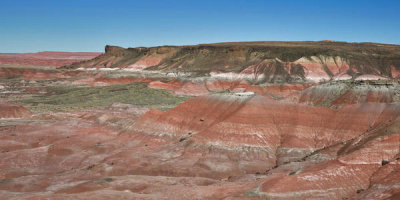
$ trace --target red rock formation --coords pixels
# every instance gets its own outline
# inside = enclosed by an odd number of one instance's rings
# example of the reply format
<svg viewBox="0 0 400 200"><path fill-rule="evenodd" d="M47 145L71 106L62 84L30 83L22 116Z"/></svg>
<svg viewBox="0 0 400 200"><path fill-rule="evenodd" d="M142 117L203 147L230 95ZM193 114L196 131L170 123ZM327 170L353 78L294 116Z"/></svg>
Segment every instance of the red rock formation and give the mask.
<svg viewBox="0 0 400 200"><path fill-rule="evenodd" d="M33 113L29 110L20 105L12 103L1 101L0 102L0 119L3 118L23 118L30 117L32 114Z"/></svg>
<svg viewBox="0 0 400 200"><path fill-rule="evenodd" d="M315 45L329 51L332 44L336 50L351 54L358 47L351 44L326 43L271 43L254 45L255 43L201 45L197 46L141 48L128 49L106 46L106 53L94 59L72 66L97 67L130 67L134 73L128 75L110 72L88 71L71 71L64 69L1 67L0 72L0 92L11 99L8 90L18 88L19 95L45 96L47 86L62 78L57 84L100 86L138 82L146 82L150 88L169 90L178 95L196 96L178 106L167 111L146 108L120 103L114 103L104 109L45 113L32 115L30 111L17 104L0 102L0 118L8 118L0 120L0 199L245 199L396 199L400 197L400 107L397 80L362 81L362 79L380 79L398 76L398 64L393 53L399 47L387 45L383 48L392 56L377 66L355 60L349 64L348 60L340 57L314 55L298 58L298 52L304 53L301 45L307 44L311 54ZM137 77L138 71L145 69L166 71L200 66L205 63L209 65L203 70L210 73L210 77L175 77L163 77L164 72L149 72ZM323 78L338 80L351 78L355 80L309 83L306 79L319 80ZM363 44L359 46L373 51L380 48L373 44ZM276 83L262 83L260 77ZM27 81L22 79L50 81ZM289 79L293 83L283 83Z"/></svg>
<svg viewBox="0 0 400 200"><path fill-rule="evenodd" d="M224 95L220 97L202 97L191 100L167 112L155 117L151 113L149 118L146 113L137 124L139 130L150 133L159 134L185 135L190 132L197 137L207 137L206 141L217 145L221 144L228 147L235 144L235 137L251 137L244 140L238 139L240 145L243 145L243 140L248 145L259 145L266 141L272 142L275 146L279 143L280 148L293 148L299 151L306 151L321 148L338 142L347 140L367 130L370 126L374 126L381 114L385 114L385 119L393 115L387 111L396 108L382 105L349 106L338 110L294 104L290 104L281 103L259 96L254 97L248 94L238 97L234 95ZM277 142L278 139L264 138L265 137L271 137L280 138L282 143ZM356 121L348 121L355 118L359 119ZM242 124L237 127L234 122ZM318 134L324 132L324 136ZM247 133L244 136L241 132ZM254 131L254 135L250 134ZM240 127L244 128L242 131Z"/></svg>
<svg viewBox="0 0 400 200"><path fill-rule="evenodd" d="M0 151L2 155L0 162L0 193L3 198L15 198L19 199L28 198L49 198L53 199L76 198L100 199L117 198L175 199L186 198L216 199L239 195L256 185L248 180L240 180L235 183L223 181L211 178L197 177L179 177L151 176L156 174L165 175L170 174L174 171L179 171L179 167L172 169L164 169L160 166L152 165L165 159L169 160L173 158L169 148L180 142L160 137L153 137L135 132L114 128L93 122L88 117L91 113L87 113L78 118L70 117L66 120L50 124L44 124L23 125L8 129L2 129ZM104 110L103 114L110 116L109 114L124 116L123 112L118 109L127 105L115 104L109 107L109 111ZM183 169L184 174L190 169ZM49 191L44 193L39 191Z"/></svg>
<svg viewBox="0 0 400 200"><path fill-rule="evenodd" d="M360 104L334 109L282 102L250 93L231 94L196 97L166 112L152 109L144 114L145 110L125 104L116 103L103 110L67 113L56 122L21 125L0 130L0 151L2 155L0 161L0 193L4 198L25 199L35 199L48 198L55 199L76 198L99 199L116 198L171 199L307 199L311 198L338 199L345 197L381 199L397 193L398 179L387 176L397 177L400 139L398 132L400 107L396 104L384 104L374 103Z"/></svg>
<svg viewBox="0 0 400 200"><path fill-rule="evenodd" d="M355 82L330 82L323 84L314 85L303 90L295 91L289 95L283 98L287 101L298 103L303 103L315 105L332 106L339 106L346 105L372 102L383 103L391 103L396 102L396 93L397 81L387 81L367 82L357 81Z"/></svg>
<svg viewBox="0 0 400 200"><path fill-rule="evenodd" d="M150 82L148 86L149 88L160 89L164 89L168 90L173 91L174 94L189 95L193 95L195 96L208 94L209 92L205 86L204 87L204 83L196 83L189 81L182 82L178 80L174 80L176 81L172 81L165 83L160 81L156 81Z"/></svg>
<svg viewBox="0 0 400 200"><path fill-rule="evenodd" d="M69 65L73 63L91 59L101 54L100 53L84 52L40 52L36 53L32 53L12 54L0 54L0 64L24 65L45 66L52 66L57 67L65 65Z"/></svg>
<svg viewBox="0 0 400 200"><path fill-rule="evenodd" d="M105 53L91 60L71 65L66 68L128 68L135 71L140 71L145 69L169 72L190 72L196 74L208 74L231 79L241 80L246 79L255 83L264 81L271 82L290 82L303 81L322 82L330 80L340 80L355 79L359 80L370 79L388 79L397 77L400 64L398 58L399 45L393 45L362 43L322 42L238 42L236 43L224 43L183 46L142 47L125 49L120 47L106 46ZM367 54L359 54L360 50L371 53Z"/></svg>
<svg viewBox="0 0 400 200"><path fill-rule="evenodd" d="M346 146L343 146L338 152L338 158L334 161L327 161L302 170L298 174L290 175L280 175L267 180L263 185L260 192L269 197L274 197L278 199L312 198L337 199L354 195L354 199L378 199L395 198L399 191L393 187L393 184L398 184L396 168L400 166L398 162L400 147L399 133L395 130L400 125L397 119L393 123L389 123L379 128L357 137Z"/></svg>
<svg viewBox="0 0 400 200"><path fill-rule="evenodd" d="M3 78L8 78L21 76L25 79L32 80L41 80L58 79L75 77L79 77L82 73L75 71L64 71L66 72L56 70L42 69L19 68L17 68L9 67L11 68L3 67L1 68L0 69L0 77Z"/></svg>
<svg viewBox="0 0 400 200"><path fill-rule="evenodd" d="M301 91L313 85L314 84L280 84L258 85L253 85L247 81L240 81L218 80L214 80L211 79L203 81L196 81L196 82L188 80L186 81L175 80L167 82L158 81L154 81L150 82L148 86L149 88L170 90L175 94L186 95L199 96L208 94L216 92L254 92L260 95L271 97L282 98L287 96L298 91Z"/></svg>
<svg viewBox="0 0 400 200"><path fill-rule="evenodd" d="M229 174L252 173L270 169L274 169L276 175L266 178L258 194L262 196L281 199L331 198L335 199L356 194L356 190L368 188L370 179L381 164L382 160L394 161L400 150L399 134L393 128L400 125L396 123L391 125L392 133L380 129L382 125L397 118L400 110L399 105L369 104L346 107L337 110L300 105L279 103L259 97L245 97L244 99L232 97L199 97L165 113L153 112L145 115L136 123L139 130L150 134L163 135L167 134L174 137L183 138L198 152L202 152L202 158L195 163L197 173L201 173L203 168L212 169L215 177L219 174L225 177ZM287 175L290 171L285 173L279 172L279 167L275 169L274 165L284 166L289 162L299 162L311 152L317 149L324 149L344 144L349 141L354 150L348 150L344 147L337 149L339 156L337 160L323 162L298 171L299 175ZM385 136L375 139L375 135L385 131ZM246 146L246 156L241 156L244 150ZM203 153L213 148L213 153ZM233 161L227 158L239 158ZM190 154L191 158L196 155Z"/></svg>

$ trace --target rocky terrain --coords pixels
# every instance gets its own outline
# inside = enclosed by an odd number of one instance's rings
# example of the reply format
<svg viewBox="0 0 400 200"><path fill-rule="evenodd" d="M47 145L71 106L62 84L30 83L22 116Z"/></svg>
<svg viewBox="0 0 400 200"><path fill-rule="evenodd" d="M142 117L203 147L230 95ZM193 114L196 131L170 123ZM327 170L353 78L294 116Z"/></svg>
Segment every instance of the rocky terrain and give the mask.
<svg viewBox="0 0 400 200"><path fill-rule="evenodd" d="M122 68L132 70L152 70L171 71L175 73L186 72L196 75L206 75L244 79L243 78L251 79L256 83L264 81L275 82L304 81L341 80L356 79L360 80L367 79L377 79L398 78L400 67L400 47L395 45L389 45L370 43L346 43L323 41L321 42L249 42L206 44L191 46L167 46L144 48L146 47L124 49L120 47L106 46L104 54L89 61L72 64L69 68Z"/></svg>
<svg viewBox="0 0 400 200"><path fill-rule="evenodd" d="M107 46L104 54L71 64L57 64L58 69L45 62L15 65L0 65L0 199L302 199L400 199L400 83L398 79L400 67L400 47L395 45L364 43L323 42L257 42L209 44L190 46L174 46L130 48Z"/></svg>
<svg viewBox="0 0 400 200"><path fill-rule="evenodd" d="M39 52L37 53L29 53L7 54L0 54L0 64L19 65L31 65L38 66L36 65L52 66L57 67L65 65L69 65L73 63L86 60L91 59L101 54L100 53L88 52Z"/></svg>

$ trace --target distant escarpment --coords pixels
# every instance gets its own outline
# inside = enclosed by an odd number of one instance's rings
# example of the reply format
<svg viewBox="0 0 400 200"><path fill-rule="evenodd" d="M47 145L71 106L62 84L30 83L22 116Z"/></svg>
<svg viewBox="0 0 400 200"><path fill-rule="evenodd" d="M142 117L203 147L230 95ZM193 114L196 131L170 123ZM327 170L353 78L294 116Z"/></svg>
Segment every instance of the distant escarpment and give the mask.
<svg viewBox="0 0 400 200"><path fill-rule="evenodd" d="M354 79L358 80L373 79L391 79L400 77L400 45L369 43L353 43L322 41L320 42L247 42L204 44L189 46L170 46L127 48L112 46L106 46L105 53L93 59L72 64L63 68L117 68L135 71L147 70L178 73L190 73L196 75L207 75L223 78L231 78L250 79L255 82L286 82L307 81L316 82L332 80L341 80Z"/></svg>
<svg viewBox="0 0 400 200"><path fill-rule="evenodd" d="M91 59L101 54L100 53L94 52L52 52L46 51L44 52L31 53L9 54L0 54L0 65L18 65L41 66L50 66L57 67L65 65L69 65L73 63Z"/></svg>

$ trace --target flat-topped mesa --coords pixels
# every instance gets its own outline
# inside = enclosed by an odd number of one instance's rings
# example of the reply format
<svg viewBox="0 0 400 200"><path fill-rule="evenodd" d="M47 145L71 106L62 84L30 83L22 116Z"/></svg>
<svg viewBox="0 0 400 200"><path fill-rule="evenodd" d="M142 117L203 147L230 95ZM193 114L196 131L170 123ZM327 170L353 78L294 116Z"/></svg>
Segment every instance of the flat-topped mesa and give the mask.
<svg viewBox="0 0 400 200"><path fill-rule="evenodd" d="M400 46L383 44L363 43L327 42L247 42L204 44L188 46L169 46L125 48L106 45L105 53L91 60L72 64L67 68L122 68L139 71L144 70L150 70L168 72L189 72L199 75L212 75L216 78L234 78L251 80L255 83L264 82L318 82L332 80L343 80L352 79L361 80L398 78L400 69Z"/></svg>
<svg viewBox="0 0 400 200"><path fill-rule="evenodd" d="M116 46L106 45L105 48L105 53L111 55L116 55L116 56L120 54L122 55L125 49L121 47Z"/></svg>

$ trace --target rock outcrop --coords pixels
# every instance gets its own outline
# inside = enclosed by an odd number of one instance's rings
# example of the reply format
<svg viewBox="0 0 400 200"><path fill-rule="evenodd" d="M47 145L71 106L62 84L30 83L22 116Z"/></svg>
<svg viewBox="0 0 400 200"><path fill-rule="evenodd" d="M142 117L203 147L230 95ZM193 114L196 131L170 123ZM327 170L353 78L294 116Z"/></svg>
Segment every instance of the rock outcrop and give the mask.
<svg viewBox="0 0 400 200"><path fill-rule="evenodd" d="M145 70L159 70L169 72L189 72L200 75L215 73L222 77L239 78L245 77L255 82L282 82L305 81L318 82L332 80L363 79L384 79L397 78L400 67L400 61L399 46L369 43L323 42L249 42L204 44L192 46L167 46L146 48L142 47L125 49L113 46L106 46L105 53L89 61L72 64L66 68L124 68L138 71Z"/></svg>
<svg viewBox="0 0 400 200"><path fill-rule="evenodd" d="M24 118L29 117L33 114L32 113L29 109L23 107L23 106L13 103L6 102L2 101L0 101L0 119L9 118Z"/></svg>
<svg viewBox="0 0 400 200"><path fill-rule="evenodd" d="M91 111L80 111L49 124L35 123L1 129L0 146L2 157L0 161L0 192L3 198L12 199L46 198L57 199L73 198L104 199L110 198L177 199L221 199L225 198L248 199L340 199L344 197L381 199L397 195L398 173L400 136L398 132L400 108L398 104L370 103L350 105L337 109L282 102L249 92L196 97L166 112L153 109L149 111L126 104L116 103L103 110Z"/></svg>

